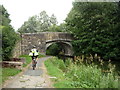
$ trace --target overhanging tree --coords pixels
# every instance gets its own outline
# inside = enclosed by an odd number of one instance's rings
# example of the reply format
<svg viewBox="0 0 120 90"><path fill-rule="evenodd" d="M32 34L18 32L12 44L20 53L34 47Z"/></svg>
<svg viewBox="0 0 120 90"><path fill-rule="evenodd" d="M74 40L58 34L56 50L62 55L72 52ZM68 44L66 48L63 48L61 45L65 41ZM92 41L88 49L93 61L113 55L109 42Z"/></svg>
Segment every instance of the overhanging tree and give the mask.
<svg viewBox="0 0 120 90"><path fill-rule="evenodd" d="M120 46L117 44L120 44L119 41L120 34L119 32L120 24L120 20L119 16L120 11L119 8L118 3L114 2L106 2L108 3L102 2L104 3L100 2L98 3L97 1L96 3L90 2L74 2L73 5L73 7L68 16L66 19L67 27L68 31L74 34L74 36L77 40L74 41L73 44L75 52L75 55L83 55L81 54L87 55L91 54L93 55L97 53L99 55L104 59L109 60L107 59L118 60L120 59Z"/></svg>

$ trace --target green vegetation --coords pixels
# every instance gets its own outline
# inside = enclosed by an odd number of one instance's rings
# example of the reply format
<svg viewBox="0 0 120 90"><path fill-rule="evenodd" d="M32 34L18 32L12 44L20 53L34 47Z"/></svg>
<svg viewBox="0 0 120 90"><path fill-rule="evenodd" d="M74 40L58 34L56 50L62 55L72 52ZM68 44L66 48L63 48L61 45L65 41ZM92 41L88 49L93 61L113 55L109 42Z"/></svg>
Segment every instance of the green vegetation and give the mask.
<svg viewBox="0 0 120 90"><path fill-rule="evenodd" d="M47 48L46 53L47 55L58 56L62 50L63 47L62 46L60 43L53 43L52 45Z"/></svg>
<svg viewBox="0 0 120 90"><path fill-rule="evenodd" d="M13 76L21 72L22 71L14 68L2 68L2 82L3 82L9 78L11 76Z"/></svg>
<svg viewBox="0 0 120 90"><path fill-rule="evenodd" d="M38 58L45 57L45 55L41 54L39 54Z"/></svg>
<svg viewBox="0 0 120 90"><path fill-rule="evenodd" d="M39 13L41 14L33 16L28 19L28 21L24 22L24 23L18 30L18 32L23 33L29 33L42 32L46 32L50 30L48 29L52 26L56 26L57 22L55 15L53 13L51 16L47 16L49 15L45 12L47 11L43 11L41 12Z"/></svg>
<svg viewBox="0 0 120 90"><path fill-rule="evenodd" d="M2 55L2 60L9 60L10 58L11 56L12 58L12 51L14 47L16 42L19 38L17 34L15 32L13 28L10 24L11 19L10 21L9 16L9 15L7 11L3 6L4 5L0 5L0 14L1 12L0 19L0 23L2 21L1 25L0 26L0 32L2 32L2 46L1 48L0 46L0 51L2 47L2 52L1 51Z"/></svg>
<svg viewBox="0 0 120 90"><path fill-rule="evenodd" d="M18 32L23 33L29 33L44 32L65 32L66 30L66 25L63 23L59 25L57 25L58 23L55 15L53 14L50 16L48 15L46 11L42 11L42 13L41 11L39 15L37 15L31 16L28 20L24 22L24 23L18 30Z"/></svg>
<svg viewBox="0 0 120 90"><path fill-rule="evenodd" d="M1 75L3 76L1 77L0 78L3 78L2 79L2 82L0 82L1 84L3 82L4 84L4 81L8 79L10 76L14 76L21 72L23 70L19 70L14 68L3 68L1 69L0 67L0 69L2 73L2 74L0 72L0 76ZM25 58L26 62L27 63L23 64L23 67L25 67L29 64L30 64L32 60L31 57L30 57L27 55L23 55L19 56ZM38 58L43 57L46 55L42 55L40 54ZM0 79L0 80L1 80L1 79Z"/></svg>
<svg viewBox="0 0 120 90"><path fill-rule="evenodd" d="M119 40L120 34L120 17L120 2L73 2L73 7L72 9L65 20L66 22L67 31L73 34L76 39L76 40L73 41L73 43L75 55L79 56L82 55L90 55L90 54L94 56L96 54L97 54L103 58L105 60L119 60L120 58L120 38Z"/></svg>
<svg viewBox="0 0 120 90"><path fill-rule="evenodd" d="M14 76L21 72L23 70L21 70L14 68L2 68L2 81L4 84L4 81L8 79L10 76ZM29 63L30 65L31 59L32 58L28 56L28 55L22 55L19 57L24 57L26 59L26 63L22 65L24 66L22 67L26 67Z"/></svg>
<svg viewBox="0 0 120 90"><path fill-rule="evenodd" d="M57 78L52 78L52 79L54 82L54 86L57 88L118 88L118 81L117 76L114 75L113 71L104 73L103 74L102 69L92 63L93 64L84 64L80 61L78 59L78 61L74 63L73 64L71 60L66 60L65 64L63 61L55 57L50 59L46 61L45 60L45 64L47 68L48 72L48 74L54 77L55 77ZM114 69L109 69L112 70Z"/></svg>
<svg viewBox="0 0 120 90"><path fill-rule="evenodd" d="M0 86L2 83L2 68L0 68Z"/></svg>
<svg viewBox="0 0 120 90"><path fill-rule="evenodd" d="M26 63L22 65L24 66L22 67L26 67L29 63L30 64L32 60L30 56L26 55L22 55L19 57L22 57L26 59ZM38 58L44 57L46 55L43 55L39 54Z"/></svg>
<svg viewBox="0 0 120 90"><path fill-rule="evenodd" d="M30 64L32 60L31 57L30 57L27 55L23 55L19 56L25 58L26 62L27 63L23 64L23 67L25 67L29 64Z"/></svg>

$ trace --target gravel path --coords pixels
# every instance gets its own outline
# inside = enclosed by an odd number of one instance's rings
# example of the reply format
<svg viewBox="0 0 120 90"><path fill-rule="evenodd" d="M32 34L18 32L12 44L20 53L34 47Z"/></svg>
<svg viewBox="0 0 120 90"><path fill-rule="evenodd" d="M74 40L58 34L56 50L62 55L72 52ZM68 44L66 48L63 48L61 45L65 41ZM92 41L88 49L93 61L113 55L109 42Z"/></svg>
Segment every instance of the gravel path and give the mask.
<svg viewBox="0 0 120 90"><path fill-rule="evenodd" d="M31 64L29 67L22 75L16 78L13 78L13 81L9 83L9 84L4 87L5 88L52 88L51 83L49 77L46 73L46 69L43 62L49 58L52 58L50 56L46 56L48 57L40 58L37 62L37 66L35 70L32 70Z"/></svg>

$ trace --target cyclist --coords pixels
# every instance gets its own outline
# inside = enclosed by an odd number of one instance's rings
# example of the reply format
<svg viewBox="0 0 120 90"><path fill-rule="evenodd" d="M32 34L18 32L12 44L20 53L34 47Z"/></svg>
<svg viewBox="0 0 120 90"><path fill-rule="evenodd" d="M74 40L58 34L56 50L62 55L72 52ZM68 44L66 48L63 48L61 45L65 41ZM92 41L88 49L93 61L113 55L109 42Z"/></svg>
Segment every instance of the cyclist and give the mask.
<svg viewBox="0 0 120 90"><path fill-rule="evenodd" d="M36 66L34 67L36 67L37 61L36 60L39 54L38 55L38 51L34 45L32 50L31 48L30 54L29 52L29 56L31 56L32 60L32 67Z"/></svg>

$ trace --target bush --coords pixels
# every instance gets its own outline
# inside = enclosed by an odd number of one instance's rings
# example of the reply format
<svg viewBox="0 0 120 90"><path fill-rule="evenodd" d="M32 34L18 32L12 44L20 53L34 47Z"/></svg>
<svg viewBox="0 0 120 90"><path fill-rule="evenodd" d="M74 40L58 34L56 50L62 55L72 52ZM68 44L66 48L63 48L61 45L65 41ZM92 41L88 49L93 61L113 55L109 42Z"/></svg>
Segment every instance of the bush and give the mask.
<svg viewBox="0 0 120 90"><path fill-rule="evenodd" d="M14 28L12 28L8 26L9 27L3 27L2 30L2 56L3 58L1 59L6 60L10 60L10 57L12 57L12 51L15 45L17 40L19 37L18 36L13 29Z"/></svg>
<svg viewBox="0 0 120 90"><path fill-rule="evenodd" d="M66 65L64 63L62 59L55 58L52 60L51 61L55 66L63 71L66 69Z"/></svg>
<svg viewBox="0 0 120 90"><path fill-rule="evenodd" d="M111 72L105 74L101 72L103 70L97 67L99 66L93 64L89 64L85 65L82 63L78 65L79 64L70 63L63 63L62 60L57 59L59 58L53 58L51 59L50 59L46 61L45 60L45 64L47 68L49 73L52 73L49 75L55 76L57 77L57 81L56 79L54 86L58 88L117 88L118 86L118 78L113 74L115 73ZM66 70L66 72L62 72L64 71ZM66 64L67 64L67 68L66 65Z"/></svg>
<svg viewBox="0 0 120 90"><path fill-rule="evenodd" d="M86 55L91 54L93 55L97 53L100 56L104 59L107 60L111 59L112 60L119 60L120 58L120 38L119 40L120 32L119 30L120 26L120 2L115 2L117 3L111 2L90 2L73 2L73 7L67 17L65 21L66 21L67 28L66 28L69 32L73 34L76 39L73 41L74 53L76 55Z"/></svg>
<svg viewBox="0 0 120 90"><path fill-rule="evenodd" d="M109 73L106 75L101 72L101 69L98 69L97 66L87 65L89 66L83 65L77 66L75 65L74 67L70 69L70 71L66 73L66 77L69 77L70 81L72 81L71 84L71 86L78 88L117 88L118 84L118 79L114 77L113 73Z"/></svg>

